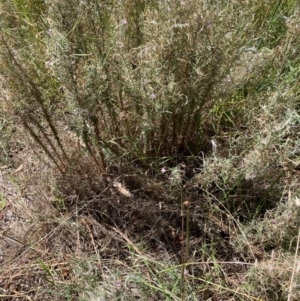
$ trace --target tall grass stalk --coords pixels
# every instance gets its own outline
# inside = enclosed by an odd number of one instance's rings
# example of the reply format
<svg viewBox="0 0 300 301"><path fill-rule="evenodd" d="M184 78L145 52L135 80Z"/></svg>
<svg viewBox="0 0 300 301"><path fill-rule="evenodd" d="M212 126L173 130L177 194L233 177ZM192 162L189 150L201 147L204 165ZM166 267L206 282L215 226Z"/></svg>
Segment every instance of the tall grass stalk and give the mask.
<svg viewBox="0 0 300 301"><path fill-rule="evenodd" d="M4 26L3 40L6 46L2 49L11 77L9 85L14 89L18 86L22 87L23 105L17 99L15 105L20 113L35 104L39 106L55 140L62 157L54 160L69 162L69 156L59 136L64 134L63 128L57 124L61 122L84 140L88 151L96 165L103 170L111 157L128 156L132 158L158 157L180 154L187 151L196 154L207 147L206 126L214 120L210 113L212 108L216 109L215 104L221 97L224 101L231 97L232 91L226 88L226 80L239 57L250 27L254 35L259 35L261 30L257 22L252 20L252 13L247 11L242 22L248 22L246 30L234 21L237 7L233 4L220 4L212 11L210 6L206 7L194 0L187 5L177 1L172 4L137 1L110 2L101 5L97 2L84 4L76 0L67 3L57 1L36 6L14 1L5 1L3 5L7 16ZM53 153L53 145L44 137L43 142ZM23 17L12 19L8 17L10 12ZM76 9L69 11L69 4ZM18 55L11 53L17 48ZM55 111L56 120L52 120ZM101 164L96 157L100 157Z"/></svg>

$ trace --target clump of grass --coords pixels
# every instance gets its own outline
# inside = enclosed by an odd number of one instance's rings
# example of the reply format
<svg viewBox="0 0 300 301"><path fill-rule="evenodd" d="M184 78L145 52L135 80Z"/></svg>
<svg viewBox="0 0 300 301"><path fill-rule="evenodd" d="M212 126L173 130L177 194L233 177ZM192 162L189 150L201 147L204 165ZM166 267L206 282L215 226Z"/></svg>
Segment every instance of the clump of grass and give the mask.
<svg viewBox="0 0 300 301"><path fill-rule="evenodd" d="M35 266L35 275L43 278L41 285L45 290L36 290L36 296L53 296L64 300L103 298L125 300L136 298L163 300L227 299L250 300L298 299L294 285L298 282L294 257L298 250L298 204L291 205L292 194L297 195L297 181L293 180L299 165L298 135L299 121L298 93L299 37L297 1L250 2L245 5L223 2L211 3L192 0L167 2L128 0L124 1L86 2L77 0L45 2L14 0L1 3L2 42L0 48L1 96L4 101L1 107L0 129L15 120L32 138L23 141L31 146L35 158L41 158L55 178L51 193L51 201L45 203L47 218L37 214L37 243L45 252L36 257L40 264ZM105 279L106 271L116 271L112 260L117 258L122 264L122 269ZM61 256L71 252L77 253L72 264ZM6 153L6 133L0 144ZM18 180L28 184L31 178L27 173L27 180L20 176ZM268 269L270 262L277 267L276 271ZM288 271L281 265L281 261L287 261ZM49 180L40 179L41 187ZM98 271L89 268L97 263ZM28 293L28 298L34 297L34 293ZM24 297L26 292L18 286ZM257 278L262 287L257 288Z"/></svg>
<svg viewBox="0 0 300 301"><path fill-rule="evenodd" d="M231 126L237 122L230 104L239 102L238 90L244 85L244 89L250 89L247 78L237 79L231 71L243 53L242 44L250 27L254 36L260 34L256 23L249 19L251 8L246 13L247 30L235 27L230 16L236 12L236 6L219 4L216 10L205 15L205 8L193 1L184 5L179 2L173 6L130 1L99 6L95 4L84 5L73 0L74 11L68 10L64 2L55 2L50 5L30 6L21 5L22 9L18 18L6 20L3 52L12 80L9 85L18 89L23 100L15 102L24 124L51 159L63 170L62 161L68 162L68 157L60 139L61 130L52 118L53 111L61 120L82 138L92 158L98 153L102 159L96 164L103 168L109 155L141 158L150 157L158 158L167 155L173 155L186 150L195 154L207 148L204 123L212 124L210 109L231 121ZM48 124L56 144L45 137L42 119ZM14 12L21 9L16 2L2 4L5 10ZM42 120L38 120L31 112L33 106L40 110ZM226 85L226 79L235 81L233 90ZM10 33L17 28L17 37L13 38ZM248 68L242 61L240 68Z"/></svg>

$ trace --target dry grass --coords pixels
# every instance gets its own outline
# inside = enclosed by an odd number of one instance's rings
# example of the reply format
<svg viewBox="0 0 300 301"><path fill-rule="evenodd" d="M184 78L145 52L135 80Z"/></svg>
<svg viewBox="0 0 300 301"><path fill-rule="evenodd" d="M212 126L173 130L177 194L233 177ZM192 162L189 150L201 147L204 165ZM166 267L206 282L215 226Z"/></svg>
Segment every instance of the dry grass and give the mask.
<svg viewBox="0 0 300 301"><path fill-rule="evenodd" d="M0 4L1 28L0 67L0 223L1 227L0 256L0 299L7 300L288 300L299 300L299 121L299 19L296 1L248 1L242 4L237 2L177 1L56 1L47 2L8 0Z"/></svg>

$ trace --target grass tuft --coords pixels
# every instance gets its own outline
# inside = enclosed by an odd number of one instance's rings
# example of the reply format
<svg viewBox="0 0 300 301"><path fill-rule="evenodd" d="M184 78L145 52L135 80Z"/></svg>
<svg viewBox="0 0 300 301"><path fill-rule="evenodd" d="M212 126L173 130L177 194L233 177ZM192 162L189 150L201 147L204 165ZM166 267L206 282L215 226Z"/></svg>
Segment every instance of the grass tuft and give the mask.
<svg viewBox="0 0 300 301"><path fill-rule="evenodd" d="M3 0L0 5L1 22L0 73L0 219L1 230L0 255L0 297L5 300L241 300L298 300L299 196L299 45L299 2L290 0L249 1L243 2L182 0L170 1L81 1L77 0L45 1Z"/></svg>

